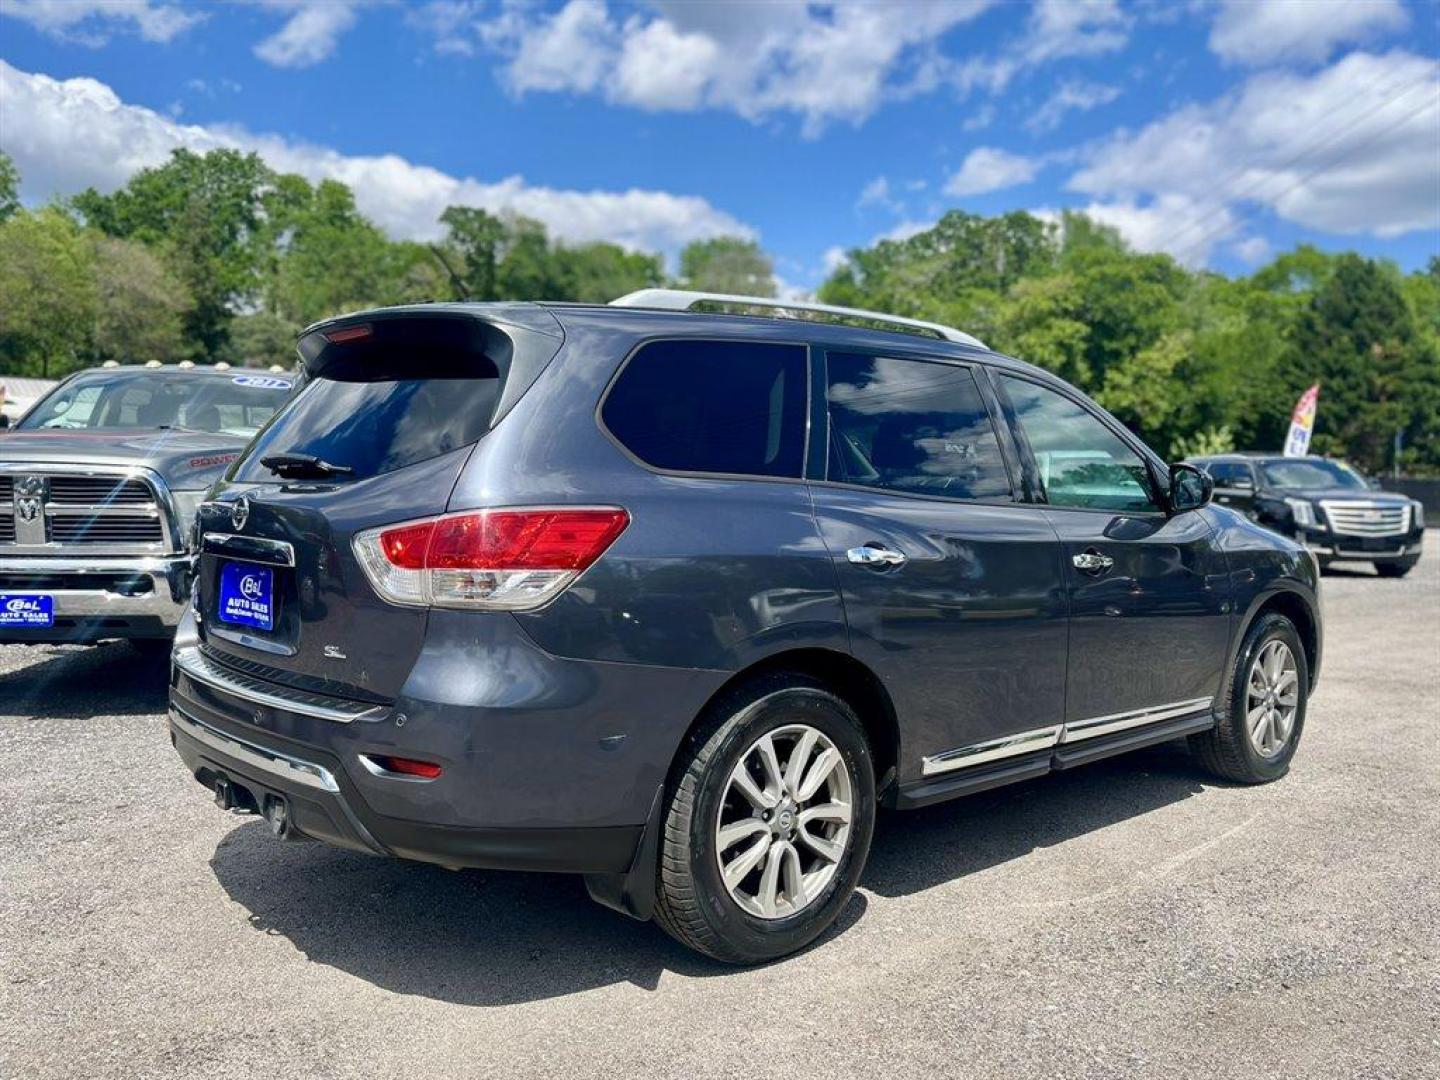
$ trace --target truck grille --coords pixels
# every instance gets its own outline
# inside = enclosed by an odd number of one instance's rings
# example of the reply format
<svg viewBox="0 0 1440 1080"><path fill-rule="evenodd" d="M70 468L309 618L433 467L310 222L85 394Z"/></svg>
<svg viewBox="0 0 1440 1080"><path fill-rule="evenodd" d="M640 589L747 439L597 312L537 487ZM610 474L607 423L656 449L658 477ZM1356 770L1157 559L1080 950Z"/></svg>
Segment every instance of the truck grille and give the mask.
<svg viewBox="0 0 1440 1080"><path fill-rule="evenodd" d="M15 543L15 524L13 506L13 480L8 476L0 476L0 544Z"/></svg>
<svg viewBox="0 0 1440 1080"><path fill-rule="evenodd" d="M0 475L0 545L14 545L14 550L45 554L61 554L66 547L93 553L162 553L168 548L164 506L151 482L135 476L93 473L71 474L45 471L47 467L37 465L32 473L22 464Z"/></svg>
<svg viewBox="0 0 1440 1080"><path fill-rule="evenodd" d="M1333 531L1337 533L1365 537L1376 537L1400 535L1408 532L1410 525L1410 507L1359 501L1322 501L1321 505Z"/></svg>

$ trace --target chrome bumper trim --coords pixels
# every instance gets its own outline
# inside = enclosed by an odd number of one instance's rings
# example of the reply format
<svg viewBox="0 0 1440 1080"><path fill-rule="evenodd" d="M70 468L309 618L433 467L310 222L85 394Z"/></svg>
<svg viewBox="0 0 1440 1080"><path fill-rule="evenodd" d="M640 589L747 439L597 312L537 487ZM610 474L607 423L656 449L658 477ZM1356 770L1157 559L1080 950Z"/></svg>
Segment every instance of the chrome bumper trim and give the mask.
<svg viewBox="0 0 1440 1080"><path fill-rule="evenodd" d="M200 744L269 775L330 793L338 793L340 789L333 774L323 766L235 737L188 715L172 704L169 710L171 725Z"/></svg>
<svg viewBox="0 0 1440 1080"><path fill-rule="evenodd" d="M196 682L248 702L339 723L349 723L359 720L378 719L388 712L388 707L341 703L337 700L290 689L227 669L207 659L197 647L178 648L173 655L174 665L188 677Z"/></svg>
<svg viewBox="0 0 1440 1080"><path fill-rule="evenodd" d="M1194 699L1046 727L969 745L922 758L922 774L930 776L1005 758L1027 754L1065 744L1070 744L1204 711L1213 705L1214 697Z"/></svg>
<svg viewBox="0 0 1440 1080"><path fill-rule="evenodd" d="M129 617L157 617L163 626L172 627L178 625L186 602L174 599L177 590L182 596L189 583L183 579L175 586L175 579L190 572L191 562L188 556L111 558L84 557L48 558L0 558L0 592L31 593L54 597L54 614L58 617L82 618ZM84 587L86 574L125 574L150 580L150 591L136 595ZM73 577L76 588L51 588L7 586L4 580L6 575L59 575Z"/></svg>

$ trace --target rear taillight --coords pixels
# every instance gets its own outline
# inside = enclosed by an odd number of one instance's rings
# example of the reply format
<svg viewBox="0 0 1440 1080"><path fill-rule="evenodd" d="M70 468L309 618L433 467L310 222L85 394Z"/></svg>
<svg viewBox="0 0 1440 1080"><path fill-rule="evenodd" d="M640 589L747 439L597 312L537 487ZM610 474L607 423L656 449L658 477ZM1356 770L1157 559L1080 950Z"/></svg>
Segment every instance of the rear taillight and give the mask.
<svg viewBox="0 0 1440 1080"><path fill-rule="evenodd" d="M522 610L537 607L553 599L593 563L628 526L629 514L619 508L547 508L464 512L421 521L400 523L359 533L353 542L357 557L378 594L394 603L477 609Z"/></svg>

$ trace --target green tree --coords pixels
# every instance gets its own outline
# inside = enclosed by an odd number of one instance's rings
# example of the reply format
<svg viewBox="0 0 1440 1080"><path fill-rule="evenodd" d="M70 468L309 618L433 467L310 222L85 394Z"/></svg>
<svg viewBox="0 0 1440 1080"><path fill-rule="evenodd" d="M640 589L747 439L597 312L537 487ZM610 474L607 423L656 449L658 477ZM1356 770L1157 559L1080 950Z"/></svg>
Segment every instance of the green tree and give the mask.
<svg viewBox="0 0 1440 1080"><path fill-rule="evenodd" d="M0 151L0 222L4 222L20 210L19 189L20 177L12 159L6 154Z"/></svg>
<svg viewBox="0 0 1440 1080"><path fill-rule="evenodd" d="M112 359L123 363L174 362L187 356L191 351L184 332L184 317L191 304L185 287L154 252L137 242L92 233L94 277L97 304L92 362Z"/></svg>
<svg viewBox="0 0 1440 1080"><path fill-rule="evenodd" d="M298 361L296 342L301 327L272 312L258 311L236 316L232 323L232 330L224 358L233 364L261 367L279 365L288 369L294 367Z"/></svg>
<svg viewBox="0 0 1440 1080"><path fill-rule="evenodd" d="M1288 390L1296 397L1309 383L1320 382L1321 392L1313 445L1320 452L1348 456L1363 468L1377 472L1390 463L1393 434L1401 431L1413 447L1418 440L1423 455L1431 452L1439 367L1434 351L1417 330L1415 319L1394 275L1375 262L1351 253L1338 257L1334 270L1300 314L1284 366Z"/></svg>
<svg viewBox="0 0 1440 1080"><path fill-rule="evenodd" d="M87 365L90 359L99 301L95 279L94 250L82 228L58 207L47 207L34 213L19 211L0 224L0 369L8 373L55 378Z"/></svg>
<svg viewBox="0 0 1440 1080"><path fill-rule="evenodd" d="M201 356L212 358L223 355L233 312L253 297L259 289L270 231L264 228L265 194L274 186L274 176L257 155L217 149L204 155L177 149L165 165L140 171L121 189L107 196L90 189L75 197L73 204L90 225L114 236L136 240L158 250L190 292L193 301L185 316L186 331Z"/></svg>
<svg viewBox="0 0 1440 1080"><path fill-rule="evenodd" d="M773 298L777 292L772 261L754 241L731 237L717 237L690 243L682 250L680 258L680 278L684 287L701 291Z"/></svg>

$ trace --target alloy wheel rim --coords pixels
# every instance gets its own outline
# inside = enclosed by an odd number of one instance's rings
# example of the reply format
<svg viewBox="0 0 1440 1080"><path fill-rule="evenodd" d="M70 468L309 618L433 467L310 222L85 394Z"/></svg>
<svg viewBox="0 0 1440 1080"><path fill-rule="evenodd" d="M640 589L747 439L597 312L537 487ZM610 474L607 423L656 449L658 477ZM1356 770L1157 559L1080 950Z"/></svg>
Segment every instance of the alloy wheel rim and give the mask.
<svg viewBox="0 0 1440 1080"><path fill-rule="evenodd" d="M1247 682L1246 725L1252 747L1266 759L1277 757L1287 746L1294 728L1299 706L1299 688L1298 665L1289 646L1281 640L1272 640L1261 649L1252 664Z"/></svg>
<svg viewBox="0 0 1440 1080"><path fill-rule="evenodd" d="M785 919L810 907L825 893L847 851L852 830L854 789L841 752L825 734L807 724L787 725L763 734L741 755L726 782L715 826L715 849L720 872L730 897L748 914L764 919Z"/></svg>

